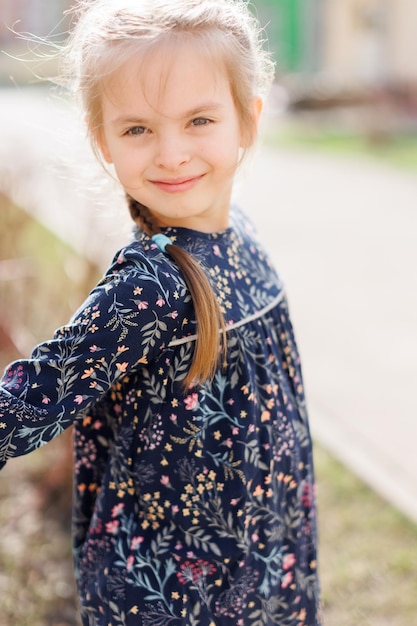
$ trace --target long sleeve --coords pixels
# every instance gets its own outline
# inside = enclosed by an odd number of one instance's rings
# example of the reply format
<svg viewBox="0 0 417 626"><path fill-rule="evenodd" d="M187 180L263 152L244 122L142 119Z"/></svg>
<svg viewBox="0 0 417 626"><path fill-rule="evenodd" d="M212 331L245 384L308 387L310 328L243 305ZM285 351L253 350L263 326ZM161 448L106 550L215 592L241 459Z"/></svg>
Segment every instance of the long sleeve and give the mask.
<svg viewBox="0 0 417 626"><path fill-rule="evenodd" d="M37 346L28 360L16 361L7 367L0 385L0 467L8 458L25 454L45 444L86 413L91 405L104 395L119 378L144 365L168 344L181 320L178 309L188 298L185 286L179 282L175 299L168 290L168 284L172 289L172 269L162 256L154 253L152 262L133 246L122 251L102 281L96 286L68 325L59 329L51 340Z"/></svg>

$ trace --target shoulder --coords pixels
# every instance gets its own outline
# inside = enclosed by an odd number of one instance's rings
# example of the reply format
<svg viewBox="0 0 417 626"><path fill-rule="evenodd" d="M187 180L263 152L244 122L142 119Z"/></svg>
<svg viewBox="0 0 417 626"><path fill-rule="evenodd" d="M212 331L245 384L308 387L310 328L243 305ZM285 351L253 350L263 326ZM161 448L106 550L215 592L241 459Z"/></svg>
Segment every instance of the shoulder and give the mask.
<svg viewBox="0 0 417 626"><path fill-rule="evenodd" d="M260 244L257 228L253 220L249 218L248 214L238 205L233 205L230 214L230 222L233 229L245 242L249 241L252 243Z"/></svg>
<svg viewBox="0 0 417 626"><path fill-rule="evenodd" d="M257 227L253 220L238 206L233 206L231 212L231 225L239 240L241 245L242 254L247 257L250 263L259 262L266 265L272 269L274 268L274 264L268 251L261 239L257 230Z"/></svg>
<svg viewBox="0 0 417 626"><path fill-rule="evenodd" d="M90 316L94 313L94 319L98 317L98 309L102 318L117 315L127 318L141 312L142 317L159 318L163 316L178 318L190 316L190 297L189 292L179 270L168 256L160 252L158 248L147 238L148 242L133 241L116 253L111 264L101 279L91 291L84 303L71 319L84 325L91 321Z"/></svg>
<svg viewBox="0 0 417 626"><path fill-rule="evenodd" d="M122 283L138 284L143 292L153 292L157 289L167 292L180 290L185 293L186 287L183 278L178 268L170 257L162 252L150 239L146 238L138 241L134 240L128 245L118 251L103 278L102 284L113 283L115 286Z"/></svg>
<svg viewBox="0 0 417 626"><path fill-rule="evenodd" d="M135 239L126 246L117 251L113 258L112 262L107 271L106 275L123 274L152 274L158 273L179 274L178 270L168 255L160 251L157 245L148 236L141 236L138 240Z"/></svg>

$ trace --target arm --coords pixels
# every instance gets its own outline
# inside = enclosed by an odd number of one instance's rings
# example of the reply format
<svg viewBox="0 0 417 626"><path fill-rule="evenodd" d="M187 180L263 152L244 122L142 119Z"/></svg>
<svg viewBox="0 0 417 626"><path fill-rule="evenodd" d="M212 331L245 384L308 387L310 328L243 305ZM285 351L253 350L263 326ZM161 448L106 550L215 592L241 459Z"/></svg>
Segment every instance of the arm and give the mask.
<svg viewBox="0 0 417 626"><path fill-rule="evenodd" d="M115 381L133 369L146 365L170 340L178 324L168 299L155 306L158 295L163 288L166 293L168 286L154 283L165 280L169 285L168 272L150 272L145 262L140 263L133 257L142 255L133 251L132 255L126 254L116 263L103 280L91 293L70 324L58 330L53 339L36 347L30 359L13 362L6 370L0 385L0 464L4 465L8 458L25 454L43 445L59 434L79 417L83 417L92 405L102 397Z"/></svg>

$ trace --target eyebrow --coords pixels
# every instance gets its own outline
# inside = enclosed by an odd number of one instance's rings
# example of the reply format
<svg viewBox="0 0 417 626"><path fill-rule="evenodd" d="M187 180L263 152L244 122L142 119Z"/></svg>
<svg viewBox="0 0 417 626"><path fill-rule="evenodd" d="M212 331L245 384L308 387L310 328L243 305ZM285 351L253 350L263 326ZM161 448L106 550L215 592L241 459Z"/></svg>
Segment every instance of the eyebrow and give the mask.
<svg viewBox="0 0 417 626"><path fill-rule="evenodd" d="M207 112L219 110L223 109L224 105L220 103L210 101L197 106L188 111L181 115L178 119L186 119L203 112ZM119 125L145 125L149 122L146 118L132 117L128 117L120 116L111 121L111 124L116 126Z"/></svg>

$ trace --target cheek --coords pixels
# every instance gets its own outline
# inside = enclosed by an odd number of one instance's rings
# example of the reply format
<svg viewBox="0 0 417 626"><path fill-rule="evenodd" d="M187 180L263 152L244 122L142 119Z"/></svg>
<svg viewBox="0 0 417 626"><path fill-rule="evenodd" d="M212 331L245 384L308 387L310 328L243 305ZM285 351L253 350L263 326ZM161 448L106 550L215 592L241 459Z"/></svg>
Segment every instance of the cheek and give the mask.
<svg viewBox="0 0 417 626"><path fill-rule="evenodd" d="M138 177L145 171L147 164L147 160L140 151L130 149L121 151L113 155L114 157L113 161L116 172L118 175L119 179L127 180Z"/></svg>
<svg viewBox="0 0 417 626"><path fill-rule="evenodd" d="M240 147L238 142L231 140L230 142L225 138L221 143L217 143L215 149L213 156L218 169L227 173L236 168L239 160L240 151Z"/></svg>
<svg viewBox="0 0 417 626"><path fill-rule="evenodd" d="M226 134L222 134L218 137L213 137L211 141L201 146L200 155L215 168L225 170L235 166L237 159L238 161L240 150L240 140L236 133L231 132Z"/></svg>

